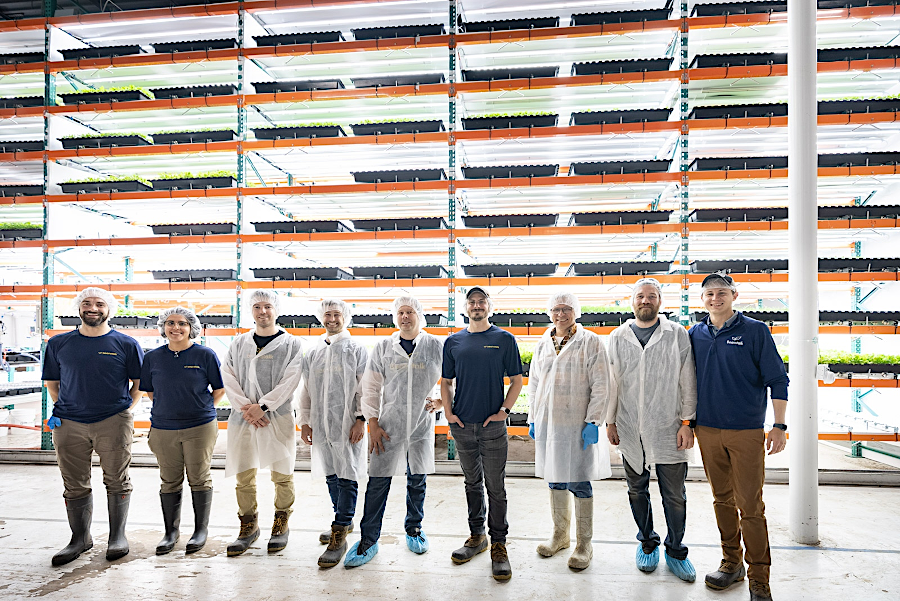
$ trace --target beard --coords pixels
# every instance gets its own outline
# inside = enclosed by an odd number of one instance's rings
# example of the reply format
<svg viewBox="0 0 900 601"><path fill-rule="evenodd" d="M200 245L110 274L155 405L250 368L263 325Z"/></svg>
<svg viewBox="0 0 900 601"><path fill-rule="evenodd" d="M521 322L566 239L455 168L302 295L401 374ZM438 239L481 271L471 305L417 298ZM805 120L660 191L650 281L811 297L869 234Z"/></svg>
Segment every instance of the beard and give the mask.
<svg viewBox="0 0 900 601"><path fill-rule="evenodd" d="M103 324L108 318L108 314L100 314L99 316L93 315L89 315L85 313L81 313L80 316L81 319L84 324L90 327L97 327Z"/></svg>
<svg viewBox="0 0 900 601"><path fill-rule="evenodd" d="M642 307L635 310L635 316L642 321L651 321L655 319L658 314L658 310L654 308L650 307Z"/></svg>

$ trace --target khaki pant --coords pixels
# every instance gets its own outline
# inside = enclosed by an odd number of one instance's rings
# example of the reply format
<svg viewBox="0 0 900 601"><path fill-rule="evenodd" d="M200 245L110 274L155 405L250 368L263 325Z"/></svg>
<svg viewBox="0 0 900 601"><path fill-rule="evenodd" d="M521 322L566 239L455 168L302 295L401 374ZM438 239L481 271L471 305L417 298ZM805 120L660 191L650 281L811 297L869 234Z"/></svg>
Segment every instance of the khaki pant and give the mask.
<svg viewBox="0 0 900 601"><path fill-rule="evenodd" d="M148 439L150 449L156 456L160 469L161 493L173 493L182 490L185 473L192 491L203 491L212 489L212 480L210 470L211 460L218 433L218 423L214 420L204 425L178 430L165 430L151 427Z"/></svg>
<svg viewBox="0 0 900 601"><path fill-rule="evenodd" d="M238 516L257 514L256 487L256 467L239 473L236 477L236 494L239 511ZM286 511L290 516L295 498L293 479L293 474L282 474L271 470L271 479L275 486L275 511Z"/></svg>
<svg viewBox="0 0 900 601"><path fill-rule="evenodd" d="M714 509L720 534L724 560L738 564L743 562L741 537L746 548L747 575L749 579L768 584L771 561L766 519L764 513L765 507L762 497L765 461L765 433L763 429L731 430L698 426L695 430L700 448L705 471L714 496Z"/></svg>
<svg viewBox="0 0 900 601"><path fill-rule="evenodd" d="M89 424L85 424L61 418L61 425L53 429L53 441L64 486L64 499L81 499L91 494L91 462L92 452L96 451L99 457L107 494L123 494L132 492L132 487L128 473L131 457L131 449L133 438L133 419L130 411L126 410L99 422Z"/></svg>

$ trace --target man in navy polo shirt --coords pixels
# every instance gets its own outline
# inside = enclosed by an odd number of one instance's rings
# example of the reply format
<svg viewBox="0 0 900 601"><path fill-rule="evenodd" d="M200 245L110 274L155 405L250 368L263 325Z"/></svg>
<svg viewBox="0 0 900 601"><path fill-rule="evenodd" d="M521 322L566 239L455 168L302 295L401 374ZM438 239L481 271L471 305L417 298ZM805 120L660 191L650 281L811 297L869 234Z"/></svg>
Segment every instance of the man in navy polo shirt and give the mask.
<svg viewBox="0 0 900 601"><path fill-rule="evenodd" d="M701 452L705 471L714 496L714 509L720 534L723 556L719 569L707 575L705 580L708 587L721 591L746 576L750 579L750 601L771 601L769 578L771 559L762 492L765 474L765 449L771 455L784 450L786 441L786 414L788 377L768 327L733 310L732 305L738 294L734 281L727 275L713 274L703 279L701 297L710 315L689 330L696 365L698 394L696 434ZM767 404L767 390L771 397L775 422L767 437L764 426ZM741 538L747 551L741 551ZM744 558L749 566L745 572Z"/></svg>
<svg viewBox="0 0 900 601"><path fill-rule="evenodd" d="M467 292L466 312L469 318L468 327L448 337L444 345L441 389L442 403L456 445L464 475L470 535L463 547L452 552L452 560L458 564L465 563L488 548L484 530L485 516L484 486L487 488L489 503L487 519L491 543L492 575L497 580L511 579L511 570L505 545L508 529L505 478L508 444L506 419L518 397L523 383L521 361L517 344L513 335L491 324L492 302L487 292L477 286ZM504 397L504 375L509 377L510 385Z"/></svg>
<svg viewBox="0 0 900 601"><path fill-rule="evenodd" d="M107 290L90 287L81 292L74 300L83 324L75 330L55 336L48 343L41 374L53 403L53 413L47 424L53 431L53 440L64 485L64 496L72 536L70 544L52 558L53 565L64 565L92 547L90 528L93 508L91 482L91 455L94 450L99 456L107 493L110 531L106 559L114 560L127 555L129 550L125 527L132 488L128 473L133 435L133 419L130 409L142 397L139 388L143 351L133 338L111 329L107 319L117 311L117 301Z"/></svg>

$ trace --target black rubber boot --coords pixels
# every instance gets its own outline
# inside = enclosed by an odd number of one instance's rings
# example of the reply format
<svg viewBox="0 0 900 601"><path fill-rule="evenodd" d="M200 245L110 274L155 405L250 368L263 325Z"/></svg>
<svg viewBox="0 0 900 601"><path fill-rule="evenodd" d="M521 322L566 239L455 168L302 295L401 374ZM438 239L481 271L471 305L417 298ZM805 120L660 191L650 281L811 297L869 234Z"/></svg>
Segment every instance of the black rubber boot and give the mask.
<svg viewBox="0 0 900 601"><path fill-rule="evenodd" d="M468 562L476 555L485 551L488 547L488 541L485 534L471 534L464 544L464 546L452 552L451 559L456 564L460 564Z"/></svg>
<svg viewBox="0 0 900 601"><path fill-rule="evenodd" d="M121 494L107 494L108 502L109 522L110 528L108 546L106 554L107 560L112 561L125 556L129 553L129 545L125 535L125 529L129 507L130 497L131 492Z"/></svg>
<svg viewBox="0 0 900 601"><path fill-rule="evenodd" d="M258 514L239 516L241 524L239 535L237 539L228 545L227 550L227 556L231 557L243 554L250 546L254 542L260 537L260 531L258 525Z"/></svg>
<svg viewBox="0 0 900 601"><path fill-rule="evenodd" d="M330 543L332 530L330 529L322 532L319 536L319 540L320 544L326 544L326 545ZM354 525L352 521L346 534L351 534L354 530Z"/></svg>
<svg viewBox="0 0 900 601"><path fill-rule="evenodd" d="M156 555L163 555L172 551L180 536L181 507L182 503L182 491L181 490L171 493L160 493L160 498L164 522L165 533L163 539L157 544L156 551Z"/></svg>
<svg viewBox="0 0 900 601"><path fill-rule="evenodd" d="M93 503L91 494L80 499L65 500L68 520L72 534L69 544L52 557L52 565L59 566L66 564L76 559L79 555L93 546L92 538L90 534L90 529L92 518Z"/></svg>
<svg viewBox="0 0 900 601"><path fill-rule="evenodd" d="M289 533L288 522L289 514L285 511L276 511L270 539L267 546L268 553L273 553L283 550L288 544Z"/></svg>
<svg viewBox="0 0 900 601"><path fill-rule="evenodd" d="M747 572L742 561L739 565L722 559L718 571L707 574L705 578L706 586L715 590L724 590L736 582L744 579Z"/></svg>
<svg viewBox="0 0 900 601"><path fill-rule="evenodd" d="M332 524L332 532L328 546L325 552L319 557L318 562L319 567L324 568L329 568L338 564L341 560L346 552L348 546L346 540L347 535L349 531L347 526L336 525Z"/></svg>
<svg viewBox="0 0 900 601"><path fill-rule="evenodd" d="M208 533L208 528L213 492L211 488L210 490L192 491L192 501L194 513L194 531L186 546L185 554L190 554L200 550L206 544Z"/></svg>

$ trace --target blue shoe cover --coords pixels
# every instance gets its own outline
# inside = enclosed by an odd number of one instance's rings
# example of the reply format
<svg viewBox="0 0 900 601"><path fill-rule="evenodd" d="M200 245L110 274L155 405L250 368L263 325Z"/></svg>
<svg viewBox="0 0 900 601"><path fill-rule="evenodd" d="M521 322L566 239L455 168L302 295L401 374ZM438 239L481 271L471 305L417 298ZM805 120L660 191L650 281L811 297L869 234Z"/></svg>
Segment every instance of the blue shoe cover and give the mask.
<svg viewBox="0 0 900 601"><path fill-rule="evenodd" d="M427 537L424 532L420 531L417 536L406 535L406 540L409 550L417 554L423 554L429 550L429 542Z"/></svg>
<svg viewBox="0 0 900 601"><path fill-rule="evenodd" d="M673 558L666 554L665 557L667 565L670 571L682 580L686 582L694 582L696 579L696 571L691 561L686 558L681 560Z"/></svg>
<svg viewBox="0 0 900 601"><path fill-rule="evenodd" d="M346 568L358 567L367 563L378 553L379 547L379 543L377 542L371 546L362 554L358 554L359 541L350 548L350 549L345 556L344 564Z"/></svg>
<svg viewBox="0 0 900 601"><path fill-rule="evenodd" d="M640 543L637 547L636 556L636 564L639 570L649 573L655 571L659 562L659 547L655 548L650 554L644 553L642 545Z"/></svg>

